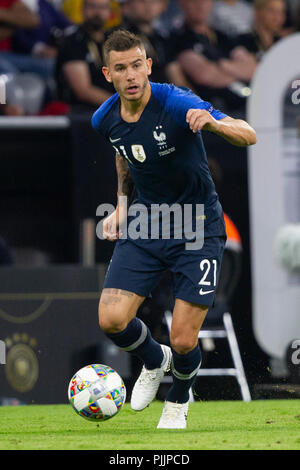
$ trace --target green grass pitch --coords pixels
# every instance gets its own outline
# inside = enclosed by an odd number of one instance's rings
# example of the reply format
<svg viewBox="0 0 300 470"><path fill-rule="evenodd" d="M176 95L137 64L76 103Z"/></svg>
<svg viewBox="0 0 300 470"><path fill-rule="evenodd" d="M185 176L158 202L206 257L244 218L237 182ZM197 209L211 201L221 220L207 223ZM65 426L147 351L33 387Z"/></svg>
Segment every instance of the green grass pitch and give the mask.
<svg viewBox="0 0 300 470"><path fill-rule="evenodd" d="M195 402L190 404L187 430L156 430L163 404L157 400L142 412L135 412L130 409L130 405L126 403L120 413L112 419L96 424L87 421L77 415L69 405L32 405L16 407L0 407L0 449L21 450L37 449L78 450L84 449L113 450L229 450L247 450L274 449L295 450L300 449L300 400L276 400L254 401L247 403L238 401L208 402Z"/></svg>

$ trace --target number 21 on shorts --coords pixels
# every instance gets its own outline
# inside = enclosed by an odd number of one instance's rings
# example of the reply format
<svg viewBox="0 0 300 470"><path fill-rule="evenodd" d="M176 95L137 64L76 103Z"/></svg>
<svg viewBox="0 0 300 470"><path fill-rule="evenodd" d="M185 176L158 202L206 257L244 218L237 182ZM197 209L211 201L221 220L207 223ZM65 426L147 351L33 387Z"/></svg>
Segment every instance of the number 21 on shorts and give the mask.
<svg viewBox="0 0 300 470"><path fill-rule="evenodd" d="M208 293L213 293L215 289L217 281L217 260L215 259L212 260L204 259L200 262L200 269L203 274L198 284L201 286L199 293L201 295L210 294ZM213 289L211 290L207 289L207 287L213 287ZM207 279L212 279L210 280Z"/></svg>

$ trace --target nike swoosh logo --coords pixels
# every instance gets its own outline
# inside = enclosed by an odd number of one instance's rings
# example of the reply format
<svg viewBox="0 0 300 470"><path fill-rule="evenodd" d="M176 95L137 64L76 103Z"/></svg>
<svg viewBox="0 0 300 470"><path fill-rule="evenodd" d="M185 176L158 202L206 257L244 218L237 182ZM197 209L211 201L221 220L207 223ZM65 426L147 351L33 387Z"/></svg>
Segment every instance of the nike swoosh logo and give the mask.
<svg viewBox="0 0 300 470"><path fill-rule="evenodd" d="M113 139L112 139L109 137L110 142L113 143L117 142L117 141L121 140L121 138Z"/></svg>
<svg viewBox="0 0 300 470"><path fill-rule="evenodd" d="M201 288L199 292L200 295L204 295L214 292L214 288L213 290L206 291L203 291L202 288Z"/></svg>

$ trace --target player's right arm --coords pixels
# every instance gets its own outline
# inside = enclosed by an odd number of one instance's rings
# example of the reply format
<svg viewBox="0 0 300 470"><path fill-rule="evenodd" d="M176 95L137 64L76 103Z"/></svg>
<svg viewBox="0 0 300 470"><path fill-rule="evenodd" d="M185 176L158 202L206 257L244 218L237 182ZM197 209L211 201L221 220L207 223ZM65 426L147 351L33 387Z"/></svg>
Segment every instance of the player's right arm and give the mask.
<svg viewBox="0 0 300 470"><path fill-rule="evenodd" d="M187 127L194 133L203 130L212 132L222 137L233 145L240 146L246 146L255 144L257 139L255 130L244 120L231 118L222 112L216 109L208 102L204 101L198 96L193 93L189 90L183 90L177 87L166 85L168 88L168 95L166 101L166 109L174 118L179 123Z"/></svg>
<svg viewBox="0 0 300 470"><path fill-rule="evenodd" d="M110 241L114 241L121 237L122 227L122 223L127 221L128 198L130 198L133 192L134 184L131 178L130 172L127 160L119 153L117 148L115 147L116 153L116 166L118 186L117 189L117 197L118 199L117 206L114 212L103 221L103 237ZM111 142L110 135L110 128L111 122L109 112L120 96L116 93L99 107L97 111L93 115L91 121L92 127L109 141Z"/></svg>
<svg viewBox="0 0 300 470"><path fill-rule="evenodd" d="M134 184L131 178L130 172L127 160L124 158L117 152L116 155L116 166L118 181L118 200L120 196L125 196L129 198L132 192Z"/></svg>
<svg viewBox="0 0 300 470"><path fill-rule="evenodd" d="M116 156L116 165L118 185L117 196L118 200L116 210L108 217L104 220L103 227L103 237L110 241L114 241L118 239L122 234L122 225L127 219L127 211L128 205L127 203L130 196L131 196L134 185L130 175L128 164L125 158L123 158L117 151Z"/></svg>

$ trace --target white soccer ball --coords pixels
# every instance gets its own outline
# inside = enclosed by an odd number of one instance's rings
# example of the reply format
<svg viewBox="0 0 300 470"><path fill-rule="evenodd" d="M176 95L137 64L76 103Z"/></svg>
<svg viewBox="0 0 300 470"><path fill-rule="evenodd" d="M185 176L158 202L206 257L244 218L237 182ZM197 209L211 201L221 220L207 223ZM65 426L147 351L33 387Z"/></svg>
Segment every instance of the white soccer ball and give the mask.
<svg viewBox="0 0 300 470"><path fill-rule="evenodd" d="M84 418L93 421L103 421L112 418L120 411L126 400L126 389L122 379L118 373L110 367L102 364L93 364L84 367L74 374L69 384L68 391L68 398L75 412Z"/></svg>

